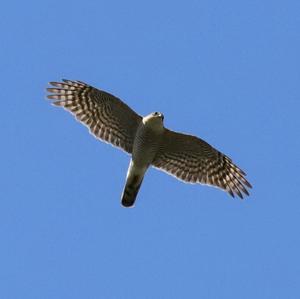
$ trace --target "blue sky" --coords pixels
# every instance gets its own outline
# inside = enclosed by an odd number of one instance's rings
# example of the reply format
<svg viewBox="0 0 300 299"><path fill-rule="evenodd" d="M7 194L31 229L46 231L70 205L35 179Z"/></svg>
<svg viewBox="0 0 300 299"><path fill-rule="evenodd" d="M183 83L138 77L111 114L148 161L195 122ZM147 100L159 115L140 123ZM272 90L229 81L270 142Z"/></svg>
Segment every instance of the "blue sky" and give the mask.
<svg viewBox="0 0 300 299"><path fill-rule="evenodd" d="M300 219L299 164L300 33L299 1L84 1L29 1L8 1L2 4L0 15L0 67L2 110L0 131L2 138L0 150L2 168L0 198L0 297L5 299L62 298L300 298ZM254 187L249 198L243 201L229 197L226 193L205 186L185 184L154 169L149 170L142 186L135 209L125 209L120 206L120 198L130 157L118 150L96 140L66 112L50 105L45 99L47 83L61 78L78 79L117 95L142 115L155 111L163 111L167 128L197 135L228 155L248 174L248 178Z"/></svg>

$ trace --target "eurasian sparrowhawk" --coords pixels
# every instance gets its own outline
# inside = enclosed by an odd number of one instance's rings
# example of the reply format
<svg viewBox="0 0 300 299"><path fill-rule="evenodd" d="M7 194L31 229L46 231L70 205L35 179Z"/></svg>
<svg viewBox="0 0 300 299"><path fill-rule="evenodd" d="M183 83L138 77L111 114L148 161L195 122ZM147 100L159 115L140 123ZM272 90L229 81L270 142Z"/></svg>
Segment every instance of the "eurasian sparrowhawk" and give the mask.
<svg viewBox="0 0 300 299"><path fill-rule="evenodd" d="M54 88L47 89L51 94L47 97L52 100L54 105L63 107L74 115L76 119L86 125L95 137L122 149L131 155L126 181L121 201L123 206L128 207L133 206L145 173L150 165L168 173L185 182L205 184L221 188L233 196L238 195L241 199L244 195L249 195L246 187L251 188L250 183L246 180L244 172L233 163L231 159L217 150L201 139L194 136L171 131L163 126L164 117L162 113L154 112L144 117L140 116L118 98L104 91L95 88L81 81L61 80L64 82L49 82Z"/></svg>

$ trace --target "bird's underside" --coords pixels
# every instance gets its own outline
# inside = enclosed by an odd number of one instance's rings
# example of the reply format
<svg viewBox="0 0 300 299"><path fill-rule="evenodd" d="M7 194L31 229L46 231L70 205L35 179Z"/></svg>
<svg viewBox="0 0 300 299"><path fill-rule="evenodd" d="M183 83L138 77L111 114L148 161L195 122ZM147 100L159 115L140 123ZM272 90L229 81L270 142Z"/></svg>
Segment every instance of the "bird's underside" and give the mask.
<svg viewBox="0 0 300 299"><path fill-rule="evenodd" d="M201 139L197 137L168 130L163 125L164 116L160 113L156 112L143 118L118 98L104 91L95 88L80 81L62 80L62 82L49 82L53 87L47 89L50 93L47 97L52 100L53 105L62 107L74 115L76 119L88 127L90 132L97 138L113 145L131 154L131 160L122 197L122 205L128 207L133 206L147 168L151 165L185 182L205 184L217 187L229 193L233 198L236 194L241 198L249 194L246 188L252 188L250 184L245 178L246 174L237 166L233 163L231 159L217 150Z"/></svg>

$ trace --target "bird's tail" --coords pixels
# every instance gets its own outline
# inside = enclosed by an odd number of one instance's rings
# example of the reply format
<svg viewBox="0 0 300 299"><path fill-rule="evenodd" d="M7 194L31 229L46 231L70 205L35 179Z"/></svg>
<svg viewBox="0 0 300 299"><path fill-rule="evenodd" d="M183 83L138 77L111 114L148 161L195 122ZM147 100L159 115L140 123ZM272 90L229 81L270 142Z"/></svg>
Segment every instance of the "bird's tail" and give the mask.
<svg viewBox="0 0 300 299"><path fill-rule="evenodd" d="M133 206L137 196L139 190L143 180L144 175L140 175L136 174L137 175L132 175L128 176L123 192L121 200L121 204L125 207L131 207Z"/></svg>
<svg viewBox="0 0 300 299"><path fill-rule="evenodd" d="M128 208L133 206L136 199L136 197L139 191L144 178L145 171L137 171L134 166L132 160L129 165L126 181L122 196L121 202L124 207Z"/></svg>

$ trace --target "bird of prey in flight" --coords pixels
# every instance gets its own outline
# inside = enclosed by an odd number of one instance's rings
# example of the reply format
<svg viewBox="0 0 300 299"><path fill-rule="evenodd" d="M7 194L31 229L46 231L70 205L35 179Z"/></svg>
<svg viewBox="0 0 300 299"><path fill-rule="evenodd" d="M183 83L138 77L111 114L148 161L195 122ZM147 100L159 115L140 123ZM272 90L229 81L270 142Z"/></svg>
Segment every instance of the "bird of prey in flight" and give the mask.
<svg viewBox="0 0 300 299"><path fill-rule="evenodd" d="M139 115L118 98L107 92L95 88L83 82L63 79L62 82L49 82L53 87L46 89L50 93L47 98L53 100L53 105L62 107L74 115L76 119L88 127L91 134L97 138L113 145L125 151L131 156L124 189L121 198L121 202L124 207L133 207L145 173L149 167L153 166L185 182L205 184L217 187L229 193L233 197L237 194L241 199L245 195L249 195L247 188L252 188L250 184L245 178L246 174L225 155L214 148L202 139L194 136L172 131L164 127L164 115L158 111L143 117Z"/></svg>

